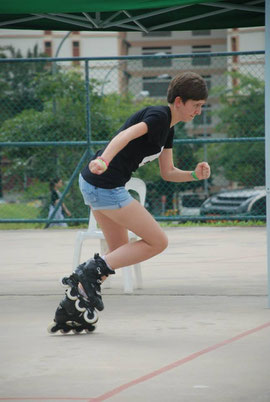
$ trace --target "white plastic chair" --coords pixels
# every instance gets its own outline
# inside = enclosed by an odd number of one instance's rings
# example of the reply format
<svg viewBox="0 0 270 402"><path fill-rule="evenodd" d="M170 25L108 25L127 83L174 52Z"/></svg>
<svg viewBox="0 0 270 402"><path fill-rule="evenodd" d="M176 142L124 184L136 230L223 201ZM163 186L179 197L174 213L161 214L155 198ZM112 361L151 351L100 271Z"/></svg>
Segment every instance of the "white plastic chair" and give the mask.
<svg viewBox="0 0 270 402"><path fill-rule="evenodd" d="M102 231L97 227L97 223L93 213L92 215L91 210L90 211L89 223L87 231L78 231L75 242L75 247L73 261L73 269L75 269L80 263L81 252L83 241L90 238L95 239L100 239L100 254L103 255L107 252L107 244ZM131 178L126 184L126 189L135 191L138 194L140 203L143 205L145 204L146 192L146 186L143 180L136 178ZM121 268L123 276L124 288L124 293L133 293L133 283L132 270L130 266ZM141 267L139 263L133 265L136 279L137 288L142 288L142 278ZM132 232L128 230L129 241L137 241L137 236ZM103 287L110 288L110 277L108 277L104 283Z"/></svg>

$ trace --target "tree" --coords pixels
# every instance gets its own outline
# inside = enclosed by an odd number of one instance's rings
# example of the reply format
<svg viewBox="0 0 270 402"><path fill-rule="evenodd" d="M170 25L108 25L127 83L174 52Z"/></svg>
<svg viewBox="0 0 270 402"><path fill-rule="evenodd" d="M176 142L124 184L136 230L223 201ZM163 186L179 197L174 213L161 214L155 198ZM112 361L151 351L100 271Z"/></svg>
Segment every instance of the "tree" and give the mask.
<svg viewBox="0 0 270 402"><path fill-rule="evenodd" d="M73 71L66 73L60 73L53 75L49 72L45 72L35 78L35 86L36 92L43 105L42 110L29 109L4 122L0 131L0 139L12 142L17 141L21 142L26 141L75 141L86 140L85 97L84 81L79 73ZM29 177L34 177L42 181L46 181L57 174L67 177L70 176L82 154L82 148L75 147L71 148L53 146L36 148L28 147L21 147L5 148L5 156L13 162L5 173L10 176L15 172L19 175L24 176L26 171ZM98 121L102 119L92 111L92 119L99 128ZM90 88L93 102L94 102L95 90ZM56 102L57 108L53 108Z"/></svg>
<svg viewBox="0 0 270 402"><path fill-rule="evenodd" d="M65 72L60 71L53 74L49 71L42 72L34 78L35 91L43 106L41 110L28 109L5 121L0 129L0 141L35 141L81 141L86 140L86 93L85 82L80 72L75 70ZM85 146L66 147L60 146L44 147L20 147L4 148L5 157L12 162L5 167L4 176L6 181L15 176L20 178L21 183L27 183L26 177L32 181L47 182L56 175L61 176L64 180L69 178L74 171L77 164L85 150ZM152 103L148 98L138 104L131 95L125 95L113 94L109 96L99 96L100 83L95 80L91 80L89 85L91 121L91 139L109 141L124 122L130 113ZM75 206L71 209L74 217L78 211L77 216L81 217L81 196L72 186L69 196L70 203ZM97 144L94 148L101 147Z"/></svg>
<svg viewBox="0 0 270 402"><path fill-rule="evenodd" d="M0 106L1 110L0 119L0 123L9 118L19 113L25 109L31 109L42 110L42 103L36 94L34 81L36 76L41 72L46 70L47 66L46 63L22 62L8 62L6 63L0 63ZM22 58L21 50L17 50L11 46L0 47L0 58ZM30 58L45 57L45 53L40 53L36 44L33 50L28 50L27 57Z"/></svg>
<svg viewBox="0 0 270 402"><path fill-rule="evenodd" d="M237 138L254 137L254 142L227 143L220 146L218 152L214 146L209 147L209 151L210 161L215 170L224 171L224 175L228 180L235 181L244 186L264 185L265 179L264 143L260 142L256 142L256 137L264 137L264 82L255 77L250 75L246 76L239 73L233 73L231 77L238 81L237 85L232 87L230 91L225 92L221 95L220 100L222 107L218 114L221 122L216 127L218 132L226 133L229 138Z"/></svg>
<svg viewBox="0 0 270 402"><path fill-rule="evenodd" d="M31 109L42 110L42 102L37 96L35 90L34 79L36 75L47 68L46 63L34 63L26 62L16 63L11 62L9 63L0 63L0 125L4 121L12 117L26 109ZM22 58L22 55L20 51L11 46L0 47L0 58ZM30 58L45 57L46 55L38 51L37 44L33 50L28 50L27 57ZM2 196L2 151L0 157L0 199Z"/></svg>

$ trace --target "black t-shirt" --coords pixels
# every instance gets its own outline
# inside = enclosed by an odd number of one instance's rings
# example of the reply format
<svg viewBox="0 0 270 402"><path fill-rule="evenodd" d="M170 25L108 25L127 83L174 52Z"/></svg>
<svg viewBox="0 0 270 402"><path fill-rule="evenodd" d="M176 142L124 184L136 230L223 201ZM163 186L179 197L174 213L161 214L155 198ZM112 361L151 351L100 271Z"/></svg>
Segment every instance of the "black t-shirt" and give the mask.
<svg viewBox="0 0 270 402"><path fill-rule="evenodd" d="M148 130L146 134L129 142L112 160L107 170L101 175L92 174L88 167L90 160L81 173L84 179L89 183L97 187L110 189L120 186L124 186L129 179L134 171L139 167L159 157L160 154L164 148L172 148L173 144L174 129L170 128L171 120L171 112L169 106L150 106L140 110L131 116L123 125L116 134L140 122L145 122L148 128ZM103 153L105 148L96 153L91 159L95 159Z"/></svg>
<svg viewBox="0 0 270 402"><path fill-rule="evenodd" d="M55 207L57 205L57 201L60 199L60 195L61 195L59 192L54 189L51 192L51 205ZM61 205L60 209L63 213L63 209Z"/></svg>
<svg viewBox="0 0 270 402"><path fill-rule="evenodd" d="M57 191L53 189L51 192L51 203L54 207L56 205L56 201L60 199L58 198L60 198L58 193Z"/></svg>

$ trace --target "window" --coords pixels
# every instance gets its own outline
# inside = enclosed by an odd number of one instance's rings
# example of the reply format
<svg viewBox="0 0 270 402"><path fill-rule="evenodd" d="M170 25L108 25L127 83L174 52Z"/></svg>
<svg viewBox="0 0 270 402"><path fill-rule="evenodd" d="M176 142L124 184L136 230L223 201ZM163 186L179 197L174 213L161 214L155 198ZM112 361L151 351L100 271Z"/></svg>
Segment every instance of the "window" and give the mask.
<svg viewBox="0 0 270 402"><path fill-rule="evenodd" d="M72 44L72 57L80 57L80 45L79 41L73 41ZM79 61L78 60L74 60L73 63L73 65L75 65L79 64Z"/></svg>
<svg viewBox="0 0 270 402"><path fill-rule="evenodd" d="M143 67L170 67L172 64L172 59L168 58L159 58L153 59L155 58L151 58L147 59L143 59ZM143 47L142 50L142 54L145 55L162 55L171 54L171 47Z"/></svg>
<svg viewBox="0 0 270 402"><path fill-rule="evenodd" d="M206 55L204 56L193 57L192 60L192 65L195 66L210 65L211 63L211 57L208 55ZM203 46L192 46L192 53L210 53L211 51L211 46L207 45Z"/></svg>
<svg viewBox="0 0 270 402"><path fill-rule="evenodd" d="M171 36L171 31L154 31L152 32L147 32L149 33L143 32L142 35L144 37L167 37Z"/></svg>
<svg viewBox="0 0 270 402"><path fill-rule="evenodd" d="M73 41L72 44L72 53L73 57L79 57L80 55L80 45L79 41Z"/></svg>
<svg viewBox="0 0 270 402"><path fill-rule="evenodd" d="M45 53L48 57L52 57L52 42L50 41L45 41L44 44L45 49Z"/></svg>
<svg viewBox="0 0 270 402"><path fill-rule="evenodd" d="M207 36L211 35L211 30L196 30L192 31L192 36Z"/></svg>
<svg viewBox="0 0 270 402"><path fill-rule="evenodd" d="M167 95L167 91L169 83L171 79L170 75L165 74L163 75L152 77L143 77L143 91L147 91L148 92L150 97L166 97Z"/></svg>

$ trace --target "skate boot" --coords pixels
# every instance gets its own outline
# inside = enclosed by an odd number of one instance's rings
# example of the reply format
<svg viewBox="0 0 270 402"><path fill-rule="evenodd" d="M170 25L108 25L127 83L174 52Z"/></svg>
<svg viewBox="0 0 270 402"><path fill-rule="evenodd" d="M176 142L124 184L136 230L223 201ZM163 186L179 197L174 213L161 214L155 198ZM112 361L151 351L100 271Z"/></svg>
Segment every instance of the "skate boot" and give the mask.
<svg viewBox="0 0 270 402"><path fill-rule="evenodd" d="M104 306L101 295L101 286L102 280L100 279L104 276L108 276L115 273L115 271L110 269L107 265L105 261L98 255L100 254L95 254L93 259L91 259L77 267L73 274L76 280L80 282L87 297L91 306L95 308L100 311L104 310Z"/></svg>
<svg viewBox="0 0 270 402"><path fill-rule="evenodd" d="M74 333L78 334L84 331L87 333L93 332L97 328L93 324L98 320L97 314L93 314L92 308L87 307L87 303L77 298L75 302L74 298L72 301L67 295L60 303L56 311L54 320L48 327L48 332L53 334L59 331L62 333L66 334L71 331ZM84 307L82 306L84 303Z"/></svg>

